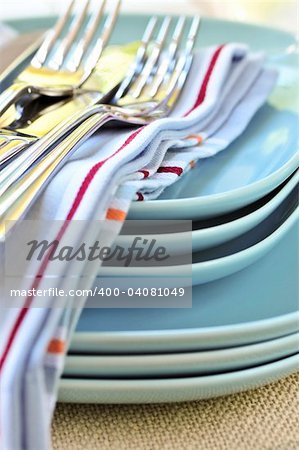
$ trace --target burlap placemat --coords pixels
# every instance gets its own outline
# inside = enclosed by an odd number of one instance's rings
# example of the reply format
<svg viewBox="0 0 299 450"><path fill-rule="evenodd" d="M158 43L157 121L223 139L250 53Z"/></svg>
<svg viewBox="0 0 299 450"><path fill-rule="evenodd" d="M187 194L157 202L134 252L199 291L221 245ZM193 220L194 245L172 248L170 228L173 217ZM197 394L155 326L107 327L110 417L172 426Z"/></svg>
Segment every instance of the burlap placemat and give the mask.
<svg viewBox="0 0 299 450"><path fill-rule="evenodd" d="M230 396L210 400L178 404L148 405L92 405L58 404L53 425L53 444L54 450L182 450L295 450L299 450L299 373L278 382L256 390Z"/></svg>

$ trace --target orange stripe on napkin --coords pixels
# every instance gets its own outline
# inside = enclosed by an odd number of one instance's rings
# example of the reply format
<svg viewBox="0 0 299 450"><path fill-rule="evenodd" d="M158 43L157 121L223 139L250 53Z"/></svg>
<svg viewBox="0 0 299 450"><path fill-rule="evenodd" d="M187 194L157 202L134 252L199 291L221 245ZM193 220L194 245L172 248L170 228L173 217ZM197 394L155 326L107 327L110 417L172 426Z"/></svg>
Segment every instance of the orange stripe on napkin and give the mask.
<svg viewBox="0 0 299 450"><path fill-rule="evenodd" d="M189 139L193 139L197 140L197 141L199 145L202 144L203 140L202 136L197 134L194 134L190 135L186 138Z"/></svg>
<svg viewBox="0 0 299 450"><path fill-rule="evenodd" d="M53 339L50 343L48 347L48 353L57 354L64 353L65 351L65 342L61 340L57 339Z"/></svg>
<svg viewBox="0 0 299 450"><path fill-rule="evenodd" d="M124 211L112 208L109 208L107 212L106 217L108 220L123 221L125 220L126 216L126 212L124 212Z"/></svg>

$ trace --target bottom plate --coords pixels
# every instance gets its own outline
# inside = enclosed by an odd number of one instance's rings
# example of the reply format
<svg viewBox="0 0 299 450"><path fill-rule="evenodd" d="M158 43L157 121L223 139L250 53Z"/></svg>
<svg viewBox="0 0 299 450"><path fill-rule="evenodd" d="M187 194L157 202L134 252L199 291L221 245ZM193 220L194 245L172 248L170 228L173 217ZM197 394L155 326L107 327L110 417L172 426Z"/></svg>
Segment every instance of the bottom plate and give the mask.
<svg viewBox="0 0 299 450"><path fill-rule="evenodd" d="M59 397L60 402L81 403L119 404L132 403L159 403L189 401L209 398L231 394L259 387L278 380L299 370L299 354L269 364L263 365L249 369L209 376L182 378L171 378L138 380L77 379L62 379L60 384Z"/></svg>

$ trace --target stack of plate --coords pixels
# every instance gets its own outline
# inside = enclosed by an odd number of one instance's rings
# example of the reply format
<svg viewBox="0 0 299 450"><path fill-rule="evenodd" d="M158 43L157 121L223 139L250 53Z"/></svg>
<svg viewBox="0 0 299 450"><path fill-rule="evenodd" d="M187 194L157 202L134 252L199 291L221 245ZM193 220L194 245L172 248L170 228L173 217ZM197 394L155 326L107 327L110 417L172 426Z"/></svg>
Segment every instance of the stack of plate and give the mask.
<svg viewBox="0 0 299 450"><path fill-rule="evenodd" d="M299 166L298 143L298 45L294 37L282 31L242 24L204 19L201 28L199 45L204 46L222 42L240 41L248 44L253 51L265 51L266 63L279 71L279 79L274 91L243 134L233 145L215 157L200 161L196 167L155 201L134 204L130 213L130 219L193 219L192 241L193 253L192 277L193 285L193 308L163 309L85 309L73 337L60 389L60 400L65 401L110 403L183 401L227 394L259 386L299 370L299 298L298 271L299 219L298 196ZM123 42L138 39L149 17L133 15L120 17L114 42ZM51 20L32 21L26 20L12 23L20 31L51 26ZM163 235L163 240L170 245L184 248L184 234ZM1 79L1 88L11 80ZM106 267L106 273L113 274L113 268ZM152 268L152 275L157 275L157 268Z"/></svg>
<svg viewBox="0 0 299 450"><path fill-rule="evenodd" d="M238 40L249 44L253 49L266 51L268 64L277 67L280 73L277 87L266 105L259 111L246 131L230 148L213 158L202 161L190 173L164 192L158 200L134 204L129 215L133 219L192 219L194 230L192 234L193 253L193 307L184 309L86 309L81 317L74 335L60 387L60 401L112 403L184 401L227 394L259 386L299 370L298 246L299 230L298 186L298 57L293 36L275 30L216 21L204 21L201 36L201 45L217 42ZM165 237L183 246L183 237L178 234ZM134 18L136 33L147 18Z"/></svg>
<svg viewBox="0 0 299 450"><path fill-rule="evenodd" d="M238 233L238 224L262 222L241 236L211 249L207 248L198 255L205 254L205 261L193 263L193 307L189 309L86 309L83 313L71 346L71 352L66 361L65 376L61 384L60 399L65 401L86 402L158 402L188 400L226 394L260 385L299 370L299 324L298 301L298 245L299 218L297 185L299 178L298 171L283 186L267 197L268 201L252 212L253 206L248 208L251 212L232 221L193 232L195 247L201 245L202 240L196 241L196 234L202 232L218 239L217 229L230 228Z"/></svg>

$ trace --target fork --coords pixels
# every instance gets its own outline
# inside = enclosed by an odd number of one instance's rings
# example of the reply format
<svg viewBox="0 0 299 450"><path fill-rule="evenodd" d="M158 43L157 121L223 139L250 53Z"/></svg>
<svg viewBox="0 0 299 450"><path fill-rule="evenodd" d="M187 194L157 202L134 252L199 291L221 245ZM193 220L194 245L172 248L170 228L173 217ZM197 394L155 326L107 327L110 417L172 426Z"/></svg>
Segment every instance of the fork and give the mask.
<svg viewBox="0 0 299 450"><path fill-rule="evenodd" d="M81 143L102 126L111 120L120 122L127 125L145 125L156 119L167 116L178 99L186 80L191 67L193 56L193 50L199 27L200 19L196 18L192 21L187 40L180 51L180 40L182 39L186 21L184 17L179 18L167 50L165 49L172 19L166 17L153 44L151 40L157 25L157 19L153 18L148 25L134 63L127 76L121 84L114 97L111 105L95 105L73 116L38 142L32 145L14 161L14 170L11 166L1 171L6 180L0 184L0 192L2 199L0 206L0 236L4 236L4 221L16 221L21 218L35 199L59 169Z"/></svg>
<svg viewBox="0 0 299 450"><path fill-rule="evenodd" d="M26 95L43 95L59 97L72 95L85 83L94 69L111 35L119 12L121 0L116 0L114 5L104 24L102 33L95 43L93 42L104 14L106 0L102 0L99 7L91 13L88 20L88 13L91 0L78 0L77 4L84 4L79 10L75 12L69 29L69 24L77 0L72 0L66 11L57 22L53 29L47 33L40 47L27 67L18 75L13 84L0 95L0 118L9 107Z"/></svg>
<svg viewBox="0 0 299 450"><path fill-rule="evenodd" d="M58 98L47 98L39 97L29 102L10 109L3 117L2 123L5 127L0 129L0 181L2 168L9 163L30 144L44 136L64 120L70 117L76 112L82 110L91 105L102 102L108 102L110 98L119 84L125 76L136 54L138 47L138 41L120 46L115 46L107 47L103 53L96 67L87 81L82 87L80 94L70 97Z"/></svg>

